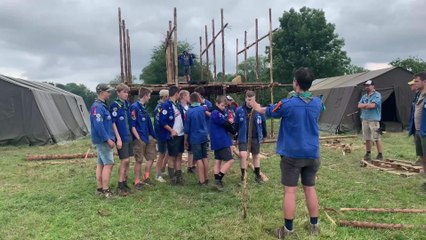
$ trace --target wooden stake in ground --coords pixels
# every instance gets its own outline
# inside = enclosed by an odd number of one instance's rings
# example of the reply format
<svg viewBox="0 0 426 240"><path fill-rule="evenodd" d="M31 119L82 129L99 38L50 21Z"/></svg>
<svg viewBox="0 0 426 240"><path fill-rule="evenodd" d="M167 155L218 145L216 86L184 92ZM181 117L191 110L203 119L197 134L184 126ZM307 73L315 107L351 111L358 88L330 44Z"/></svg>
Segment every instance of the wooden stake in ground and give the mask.
<svg viewBox="0 0 426 240"><path fill-rule="evenodd" d="M254 110L252 109L249 115L248 134L247 148L248 156L246 162L246 163L245 169L249 168L248 167L249 158L251 150L252 133L251 129L252 130ZM243 215L243 219L246 219L247 217L247 196L248 192L247 183L247 175L248 177L247 171L244 175L243 185L242 194L242 199Z"/></svg>
<svg viewBox="0 0 426 240"><path fill-rule="evenodd" d="M415 228L416 226L417 225L412 225L394 224L380 223L370 222L352 221L340 220L338 224L341 226L351 227L364 228L384 229L396 229L411 228ZM423 226L419 226L419 227L426 228L426 225L421 225Z"/></svg>
<svg viewBox="0 0 426 240"><path fill-rule="evenodd" d="M340 211L356 211L375 212L396 213L426 213L426 209L409 209L391 208L340 208Z"/></svg>

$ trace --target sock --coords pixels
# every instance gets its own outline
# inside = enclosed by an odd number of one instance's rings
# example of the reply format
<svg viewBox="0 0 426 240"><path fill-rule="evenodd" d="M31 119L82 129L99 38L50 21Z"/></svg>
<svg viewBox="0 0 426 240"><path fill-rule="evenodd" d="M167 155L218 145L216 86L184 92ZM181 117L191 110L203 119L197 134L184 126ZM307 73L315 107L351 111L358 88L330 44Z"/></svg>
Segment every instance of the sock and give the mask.
<svg viewBox="0 0 426 240"><path fill-rule="evenodd" d="M144 176L144 180L148 179L150 175L150 172L145 172Z"/></svg>
<svg viewBox="0 0 426 240"><path fill-rule="evenodd" d="M241 177L244 178L245 173L245 169L243 168L241 168Z"/></svg>
<svg viewBox="0 0 426 240"><path fill-rule="evenodd" d="M219 172L218 176L220 181L221 180L222 180L225 174L221 172Z"/></svg>
<svg viewBox="0 0 426 240"><path fill-rule="evenodd" d="M293 219L285 219L284 224L285 228L290 231L294 230L293 229Z"/></svg>
<svg viewBox="0 0 426 240"><path fill-rule="evenodd" d="M255 167L254 170L255 175L258 177L260 177L260 167Z"/></svg>
<svg viewBox="0 0 426 240"><path fill-rule="evenodd" d="M214 174L215 180L220 180L219 175L220 174Z"/></svg>
<svg viewBox="0 0 426 240"><path fill-rule="evenodd" d="M371 154L371 151L367 151L367 154Z"/></svg>
<svg viewBox="0 0 426 240"><path fill-rule="evenodd" d="M313 224L318 224L318 217L310 217L310 223Z"/></svg>
<svg viewBox="0 0 426 240"><path fill-rule="evenodd" d="M168 168L169 177L172 178L174 175L174 168Z"/></svg>

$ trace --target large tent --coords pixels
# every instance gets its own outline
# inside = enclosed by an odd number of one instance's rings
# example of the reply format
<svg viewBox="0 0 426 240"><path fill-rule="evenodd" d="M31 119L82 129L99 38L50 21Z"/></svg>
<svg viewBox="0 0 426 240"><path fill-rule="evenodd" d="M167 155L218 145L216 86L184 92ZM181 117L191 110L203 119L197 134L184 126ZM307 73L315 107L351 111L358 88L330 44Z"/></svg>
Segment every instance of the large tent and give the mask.
<svg viewBox="0 0 426 240"><path fill-rule="evenodd" d="M20 144L33 145L41 145L71 140L88 135L90 127L89 114L82 98L76 95L53 86L49 84L24 80L0 75L0 145L16 145Z"/></svg>
<svg viewBox="0 0 426 240"><path fill-rule="evenodd" d="M382 94L382 123L388 126L388 130L401 131L408 126L409 122L410 108L414 94L407 84L413 77L412 73L402 68L396 67L389 68L354 74L321 79L315 80L311 88L314 95L323 95L323 102L325 103L327 110L321 114L320 121L320 128L321 130L335 133L360 130L361 125L360 120L360 112L356 107L364 91L363 83L368 80L373 80L375 84L375 89Z"/></svg>

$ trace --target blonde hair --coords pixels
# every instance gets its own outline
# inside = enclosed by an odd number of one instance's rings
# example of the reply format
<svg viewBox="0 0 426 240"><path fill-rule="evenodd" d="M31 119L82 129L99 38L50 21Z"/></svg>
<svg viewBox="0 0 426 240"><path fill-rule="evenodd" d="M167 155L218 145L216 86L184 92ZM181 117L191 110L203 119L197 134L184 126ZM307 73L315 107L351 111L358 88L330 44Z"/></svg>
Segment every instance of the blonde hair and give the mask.
<svg viewBox="0 0 426 240"><path fill-rule="evenodd" d="M181 100L185 95L190 95L189 91L185 90L181 90L179 93L179 96Z"/></svg>
<svg viewBox="0 0 426 240"><path fill-rule="evenodd" d="M122 83L118 84L116 87L116 91L118 92L125 91L129 92L130 90L130 89L126 84Z"/></svg>

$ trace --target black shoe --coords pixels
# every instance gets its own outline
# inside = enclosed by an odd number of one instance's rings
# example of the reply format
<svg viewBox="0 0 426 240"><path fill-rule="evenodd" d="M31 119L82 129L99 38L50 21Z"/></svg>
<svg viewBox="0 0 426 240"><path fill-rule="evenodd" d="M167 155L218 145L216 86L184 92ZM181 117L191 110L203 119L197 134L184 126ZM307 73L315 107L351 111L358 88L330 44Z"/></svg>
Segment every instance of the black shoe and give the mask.
<svg viewBox="0 0 426 240"><path fill-rule="evenodd" d="M103 191L102 188L97 188L95 192L95 195L99 196L103 195Z"/></svg>
<svg viewBox="0 0 426 240"><path fill-rule="evenodd" d="M192 167L188 167L187 172L187 173L194 174L195 173L193 168Z"/></svg>
<svg viewBox="0 0 426 240"><path fill-rule="evenodd" d="M378 160L383 160L383 156L382 153L378 153L377 157L375 158Z"/></svg>
<svg viewBox="0 0 426 240"><path fill-rule="evenodd" d="M128 193L131 193L131 188L128 186L127 181L124 181L123 184L124 188L126 189Z"/></svg>
<svg viewBox="0 0 426 240"><path fill-rule="evenodd" d="M178 170L180 171L176 171L175 173L176 179L176 184L183 185L184 183L183 177L182 175L182 171Z"/></svg>
<svg viewBox="0 0 426 240"><path fill-rule="evenodd" d="M118 195L123 196L127 196L128 194L128 193L127 189L123 186L119 186L117 189L117 191Z"/></svg>
<svg viewBox="0 0 426 240"><path fill-rule="evenodd" d="M150 180L152 179L148 178L144 180L143 179L143 184L147 186L151 186L152 187L156 185Z"/></svg>
<svg viewBox="0 0 426 240"><path fill-rule="evenodd" d="M206 179L204 183L206 185L210 184L209 183L209 179Z"/></svg>
<svg viewBox="0 0 426 240"><path fill-rule="evenodd" d="M369 161L371 161L372 160L371 155L370 153L366 153L364 156L364 160Z"/></svg>
<svg viewBox="0 0 426 240"><path fill-rule="evenodd" d="M256 183L260 184L264 184L264 182L261 176L256 176L255 179Z"/></svg>
<svg viewBox="0 0 426 240"><path fill-rule="evenodd" d="M221 192L222 190L223 192L224 187L223 186L223 182L220 180L215 180L215 186L217 190Z"/></svg>
<svg viewBox="0 0 426 240"><path fill-rule="evenodd" d="M135 190L138 190L139 191L143 189L143 184L140 182L134 185Z"/></svg>
<svg viewBox="0 0 426 240"><path fill-rule="evenodd" d="M113 194L110 190L111 189L105 189L107 190L103 190L103 194L105 198L110 198L114 195Z"/></svg>

